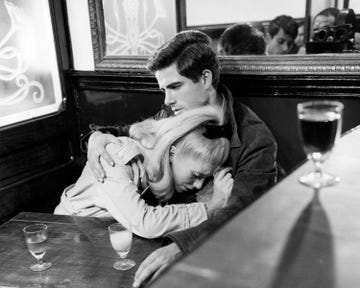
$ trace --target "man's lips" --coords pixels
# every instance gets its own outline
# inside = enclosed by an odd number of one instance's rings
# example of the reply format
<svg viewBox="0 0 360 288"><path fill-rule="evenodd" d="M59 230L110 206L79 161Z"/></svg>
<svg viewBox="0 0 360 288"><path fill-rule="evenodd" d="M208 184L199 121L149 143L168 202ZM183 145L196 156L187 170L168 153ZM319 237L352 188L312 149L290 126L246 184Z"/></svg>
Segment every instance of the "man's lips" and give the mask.
<svg viewBox="0 0 360 288"><path fill-rule="evenodd" d="M175 115L182 111L182 109L180 108L172 108L174 107L171 108L173 112Z"/></svg>

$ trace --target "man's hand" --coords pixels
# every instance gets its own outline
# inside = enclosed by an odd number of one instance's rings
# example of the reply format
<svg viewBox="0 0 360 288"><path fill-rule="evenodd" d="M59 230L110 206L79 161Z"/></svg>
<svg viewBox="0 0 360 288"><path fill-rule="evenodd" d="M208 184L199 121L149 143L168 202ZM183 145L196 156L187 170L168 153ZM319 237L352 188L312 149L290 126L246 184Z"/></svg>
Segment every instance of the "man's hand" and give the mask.
<svg viewBox="0 0 360 288"><path fill-rule="evenodd" d="M116 137L110 134L104 134L98 131L96 131L90 136L88 146L88 152L87 156L90 167L97 181L103 182L106 175L100 161L100 156L110 165L114 167L115 163L105 148L107 144L113 143L118 145L122 145L121 141ZM130 176L135 184L144 188L147 186L146 172L143 164L139 157L136 157L128 163L131 169Z"/></svg>
<svg viewBox="0 0 360 288"><path fill-rule="evenodd" d="M178 246L174 243L165 246L160 248L151 253L141 264L138 269L134 277L133 287L139 287L144 280L149 278L153 274L149 282L149 283L156 279L163 271L177 259L182 255L182 253Z"/></svg>
<svg viewBox="0 0 360 288"><path fill-rule="evenodd" d="M88 151L87 156L90 167L95 177L99 182L103 182L105 177L106 177L105 172L100 162L100 157L102 157L109 165L113 166L115 165L114 161L108 153L105 148L109 143L121 144L118 138L110 134L104 134L96 130L90 137L88 143Z"/></svg>

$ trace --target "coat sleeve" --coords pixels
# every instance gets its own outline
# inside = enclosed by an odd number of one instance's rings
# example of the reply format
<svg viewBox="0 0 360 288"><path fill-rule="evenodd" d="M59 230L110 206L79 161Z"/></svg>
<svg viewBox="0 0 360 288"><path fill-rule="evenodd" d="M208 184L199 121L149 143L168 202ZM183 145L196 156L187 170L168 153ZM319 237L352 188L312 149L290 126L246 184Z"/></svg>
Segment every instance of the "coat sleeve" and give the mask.
<svg viewBox="0 0 360 288"><path fill-rule="evenodd" d="M114 168L106 163L107 162L102 160L102 164L105 170L107 176L103 183L95 181L92 188L95 190L95 204L100 206L107 210L111 216L120 222L126 224L126 222L130 224L134 233L142 237L149 238L155 238L163 235L169 232L181 230L196 226L207 219L207 215L205 207L203 203L178 204L162 206L153 206L147 205L138 192L137 186L130 179L129 167L123 164L117 162ZM113 144L107 146L108 151L115 157L123 153L128 154L124 147L117 147Z"/></svg>

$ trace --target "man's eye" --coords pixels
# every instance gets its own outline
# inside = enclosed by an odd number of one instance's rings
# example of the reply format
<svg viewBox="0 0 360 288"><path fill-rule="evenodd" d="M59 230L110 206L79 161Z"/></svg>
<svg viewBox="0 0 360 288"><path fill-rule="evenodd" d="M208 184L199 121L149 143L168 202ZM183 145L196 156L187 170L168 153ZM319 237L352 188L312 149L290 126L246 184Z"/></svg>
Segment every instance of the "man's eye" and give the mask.
<svg viewBox="0 0 360 288"><path fill-rule="evenodd" d="M176 84L176 85L171 86L171 89L176 90L180 88L182 86L180 84Z"/></svg>

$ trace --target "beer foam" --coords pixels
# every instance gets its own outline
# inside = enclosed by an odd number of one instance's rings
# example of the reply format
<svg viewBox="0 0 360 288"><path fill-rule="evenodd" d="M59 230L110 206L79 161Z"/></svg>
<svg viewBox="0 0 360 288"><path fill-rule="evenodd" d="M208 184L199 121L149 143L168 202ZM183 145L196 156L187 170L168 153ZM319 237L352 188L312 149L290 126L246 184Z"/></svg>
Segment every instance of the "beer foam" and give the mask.
<svg viewBox="0 0 360 288"><path fill-rule="evenodd" d="M321 112L316 111L305 114L301 113L300 115L299 113L299 119L301 120L317 122L324 122L333 121L337 120L341 118L341 114L334 112L329 111L327 112Z"/></svg>

